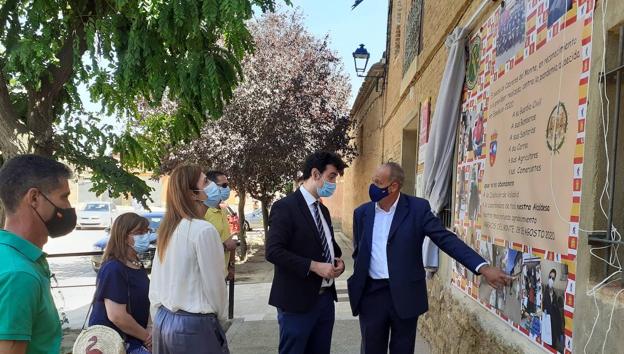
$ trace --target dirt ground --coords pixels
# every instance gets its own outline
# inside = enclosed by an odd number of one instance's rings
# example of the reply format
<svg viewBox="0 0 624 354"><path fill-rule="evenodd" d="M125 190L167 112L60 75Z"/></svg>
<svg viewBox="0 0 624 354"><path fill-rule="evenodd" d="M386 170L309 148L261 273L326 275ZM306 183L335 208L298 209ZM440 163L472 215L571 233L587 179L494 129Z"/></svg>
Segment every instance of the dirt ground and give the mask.
<svg viewBox="0 0 624 354"><path fill-rule="evenodd" d="M236 283L243 283L247 284L252 283L258 283L271 282L273 274L273 265L265 261L264 232L254 232L247 233L248 246L247 259L244 263L237 259L236 270Z"/></svg>

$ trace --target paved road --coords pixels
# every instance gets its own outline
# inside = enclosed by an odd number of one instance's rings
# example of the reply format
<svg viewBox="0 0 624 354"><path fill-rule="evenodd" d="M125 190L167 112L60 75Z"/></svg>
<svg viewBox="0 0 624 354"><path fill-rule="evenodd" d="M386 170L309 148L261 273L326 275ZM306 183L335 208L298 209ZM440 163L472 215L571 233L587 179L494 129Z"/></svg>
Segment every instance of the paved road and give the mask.
<svg viewBox="0 0 624 354"><path fill-rule="evenodd" d="M81 328L94 292L94 286L63 288L54 288L58 286L95 285L96 274L91 267L90 257L68 257L66 258L49 258L50 270L55 275L56 281L52 278L52 292L59 312L64 312L68 321L63 327ZM48 242L44 247L44 251L49 254L80 252L86 252L93 251L93 244L104 236L104 230L75 230L70 235L54 239L50 238Z"/></svg>
<svg viewBox="0 0 624 354"><path fill-rule="evenodd" d="M271 283L242 284L237 284L235 289L236 299L234 311L235 319L227 333L230 352L238 354L269 354L278 352L279 329L276 319L276 309L268 304L268 299ZM340 232L336 232L336 238L343 252L346 265L346 272L336 282L338 297L332 341L332 353L345 354L353 354L360 353L360 345L361 337L358 319L352 316L347 293L347 285L346 280L353 270L352 251L351 242ZM419 335L415 347L416 353L423 354L431 353L430 345ZM272 272L269 266L269 278Z"/></svg>

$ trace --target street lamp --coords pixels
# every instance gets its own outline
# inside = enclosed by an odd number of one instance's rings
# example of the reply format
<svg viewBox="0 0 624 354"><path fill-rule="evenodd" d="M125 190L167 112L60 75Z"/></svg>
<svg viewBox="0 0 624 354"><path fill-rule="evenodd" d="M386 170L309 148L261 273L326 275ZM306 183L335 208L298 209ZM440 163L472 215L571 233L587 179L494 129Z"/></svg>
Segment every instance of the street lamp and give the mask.
<svg viewBox="0 0 624 354"><path fill-rule="evenodd" d="M365 46L364 44L360 44L358 48L352 53L354 60L355 69L358 77L366 77L364 74L367 66L370 55L368 51L364 48Z"/></svg>
<svg viewBox="0 0 624 354"><path fill-rule="evenodd" d="M365 49L365 44L360 44L358 48L352 53L354 60L354 64L356 73L358 77L365 78L376 78L376 91L380 90L379 89L379 79L383 78L385 74L385 64L381 75L370 75L366 74L366 70L368 62L370 57L370 53ZM382 63L386 63L385 62L382 57Z"/></svg>

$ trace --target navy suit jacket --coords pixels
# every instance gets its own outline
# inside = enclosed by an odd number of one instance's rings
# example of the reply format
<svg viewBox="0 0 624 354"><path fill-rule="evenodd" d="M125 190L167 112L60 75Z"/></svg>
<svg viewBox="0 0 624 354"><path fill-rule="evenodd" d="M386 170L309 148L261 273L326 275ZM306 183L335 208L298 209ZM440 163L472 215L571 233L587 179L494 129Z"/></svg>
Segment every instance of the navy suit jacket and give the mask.
<svg viewBox="0 0 624 354"><path fill-rule="evenodd" d="M298 190L273 204L269 218L269 228L266 243L266 259L275 265L272 285L269 300L269 304L288 312L303 313L308 312L316 303L322 283L322 278L309 270L311 261L323 262L323 250L319 233L314 219L302 193ZM341 250L335 240L329 210L321 203L320 210L330 229L335 258L340 258L342 254ZM336 301L337 297L334 282L329 290Z"/></svg>
<svg viewBox="0 0 624 354"><path fill-rule="evenodd" d="M443 251L475 273L478 266L485 261L480 255L462 241L453 233L447 230L438 217L434 216L427 200L407 195L401 194L393 217L386 247L390 290L394 307L400 317L405 319L421 315L428 310L426 279L426 273L423 265L422 248L424 237L428 236ZM348 280L348 290L353 316L359 315L361 302L369 272L375 212L375 203L369 202L355 209L353 226L354 260L354 273Z"/></svg>

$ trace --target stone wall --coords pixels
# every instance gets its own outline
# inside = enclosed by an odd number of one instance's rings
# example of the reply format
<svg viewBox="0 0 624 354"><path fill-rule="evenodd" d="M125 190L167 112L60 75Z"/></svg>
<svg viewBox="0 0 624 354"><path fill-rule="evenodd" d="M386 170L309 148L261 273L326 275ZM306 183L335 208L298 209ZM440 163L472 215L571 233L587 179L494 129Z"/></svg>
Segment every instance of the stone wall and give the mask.
<svg viewBox="0 0 624 354"><path fill-rule="evenodd" d="M496 353L505 353L510 354L523 353L518 347L505 344L505 338L499 337L492 333L486 333L485 329L479 325L478 314L466 311L465 306L459 302L450 289L443 286L444 281L436 274L428 283L429 312L419 319L418 331L429 343L433 353L481 353L485 354Z"/></svg>
<svg viewBox="0 0 624 354"><path fill-rule="evenodd" d="M405 130L411 127L418 116L418 104L431 97L432 117L447 56L444 40L455 26L465 23L479 6L481 0L440 0L424 2L422 50L408 66L408 70L403 73L404 48L398 48L399 55L390 56L387 66L385 90L381 94L373 90L361 90L352 111L360 123L356 132L356 140L363 141L361 154L346 172L343 185L343 231L351 236L351 211L360 204L368 200L367 190L371 175L378 164L391 160L401 162L409 152L404 147ZM526 337L450 284L451 276L449 258L442 255L439 272L429 281L429 295L430 311L419 320L419 331L431 344L435 353L538 353L544 351ZM604 265L591 256L586 233L581 233L577 252L576 287L574 318L574 352L582 353L587 345L587 353L602 352L603 342L607 353L621 352L624 331L624 293L619 292L624 286L623 282L616 283L593 298L586 293L604 276ZM602 36L602 1L598 1L594 19L592 71L590 80L588 122L586 129L585 162L583 172L583 190L581 210L581 227L586 230L604 230L606 224L599 206L605 177L606 165L602 134L599 75L601 70L603 45ZM607 32L607 69L617 66L613 54L617 52L617 28L624 23L624 1L609 1L605 22ZM397 33L405 35L406 17L410 9L410 1L393 0L393 11L400 7L402 14L401 31L391 23L390 53L395 53L394 45L405 42L392 37ZM617 171L619 178L616 186L624 186L624 144L619 144L620 158ZM616 193L616 205L624 206L624 194L620 188ZM499 4L494 4L476 22L485 20ZM624 228L624 215L619 215L616 223L620 229ZM624 115L622 113L619 136L624 138ZM389 19L395 19L397 14L390 14ZM608 322L613 308L613 321ZM613 99L613 84L609 90ZM611 101L611 114L615 108Z"/></svg>

